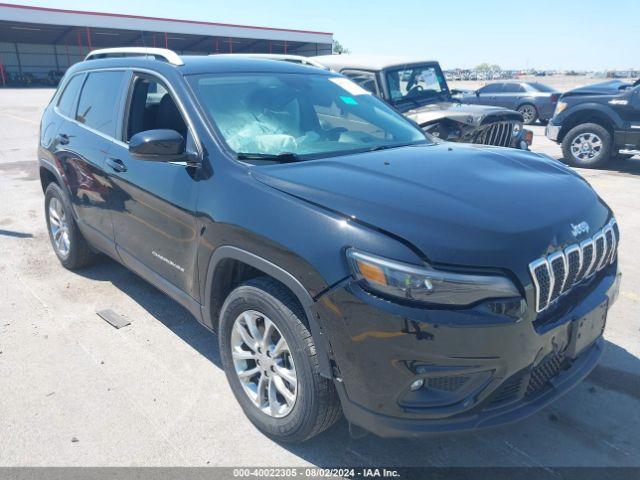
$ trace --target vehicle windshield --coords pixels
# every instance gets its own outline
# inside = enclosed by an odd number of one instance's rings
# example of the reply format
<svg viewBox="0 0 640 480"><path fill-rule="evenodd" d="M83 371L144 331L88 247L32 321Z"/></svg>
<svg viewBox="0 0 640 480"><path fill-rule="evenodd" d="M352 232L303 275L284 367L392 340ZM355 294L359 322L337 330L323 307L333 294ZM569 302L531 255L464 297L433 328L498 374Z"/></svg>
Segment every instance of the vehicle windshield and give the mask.
<svg viewBox="0 0 640 480"><path fill-rule="evenodd" d="M428 103L429 101L447 99L449 96L449 90L446 81L442 72L438 65L431 64L415 65L386 71L387 84L389 89L391 102L396 105L401 104L406 102L415 104Z"/></svg>
<svg viewBox="0 0 640 480"><path fill-rule="evenodd" d="M192 76L188 79L211 123L218 129L228 146L242 160L270 159L276 161L292 161L366 151L428 142L427 138L422 131L373 95L344 77L312 74L244 73L240 74L205 74Z"/></svg>

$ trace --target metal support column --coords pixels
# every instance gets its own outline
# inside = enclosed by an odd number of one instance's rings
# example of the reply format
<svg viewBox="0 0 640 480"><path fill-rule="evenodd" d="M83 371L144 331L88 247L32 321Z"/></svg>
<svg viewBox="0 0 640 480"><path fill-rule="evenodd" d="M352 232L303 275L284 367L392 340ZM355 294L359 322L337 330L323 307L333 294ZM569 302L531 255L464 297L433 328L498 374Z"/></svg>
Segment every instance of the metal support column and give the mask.
<svg viewBox="0 0 640 480"><path fill-rule="evenodd" d="M16 56L17 63L19 75L22 76L23 73L22 68L18 46L16 42L14 42L14 48Z"/></svg>

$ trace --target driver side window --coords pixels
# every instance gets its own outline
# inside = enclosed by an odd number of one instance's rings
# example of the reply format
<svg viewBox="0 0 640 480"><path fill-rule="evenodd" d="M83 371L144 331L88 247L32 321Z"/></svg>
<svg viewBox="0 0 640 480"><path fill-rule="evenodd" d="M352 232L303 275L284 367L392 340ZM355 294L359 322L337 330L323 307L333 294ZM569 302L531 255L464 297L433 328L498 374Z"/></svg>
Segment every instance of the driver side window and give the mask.
<svg viewBox="0 0 640 480"><path fill-rule="evenodd" d="M344 70L340 73L346 76L353 81L366 90L372 93L377 96L379 96L379 90L376 79L375 74L371 72L358 71L352 70Z"/></svg>
<svg viewBox="0 0 640 480"><path fill-rule="evenodd" d="M126 126L125 142L129 141L133 135L145 131L159 129L168 129L176 131L182 135L186 140L188 131L186 123L172 96L160 81L150 76L140 76L135 81L130 101L129 110Z"/></svg>
<svg viewBox="0 0 640 480"><path fill-rule="evenodd" d="M500 93L502 90L502 84L498 83L493 83L495 84L490 84L483 87L479 90L480 95L481 94L491 94Z"/></svg>

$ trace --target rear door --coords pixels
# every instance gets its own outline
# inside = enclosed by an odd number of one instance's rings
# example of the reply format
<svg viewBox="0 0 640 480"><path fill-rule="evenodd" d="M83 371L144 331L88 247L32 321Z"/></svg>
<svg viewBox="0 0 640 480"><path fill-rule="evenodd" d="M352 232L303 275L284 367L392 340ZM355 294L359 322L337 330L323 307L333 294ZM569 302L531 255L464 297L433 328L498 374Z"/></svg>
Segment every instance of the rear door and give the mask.
<svg viewBox="0 0 640 480"><path fill-rule="evenodd" d="M110 214L107 208L109 189L109 183L104 171L104 162L117 128L118 118L120 111L125 75L125 71L99 71L78 75L70 80L67 89L79 89L79 98L73 102L66 98L66 89L56 108L64 120L58 129L57 141L58 145L57 157L62 165L69 189L71 199L78 222L83 232L102 247L111 250L113 239L113 231Z"/></svg>
<svg viewBox="0 0 640 480"><path fill-rule="evenodd" d="M504 83L503 85L502 92L497 95L496 103L494 105L516 110L520 104L523 98L526 94L525 88L520 83Z"/></svg>
<svg viewBox="0 0 640 480"><path fill-rule="evenodd" d="M198 236L195 215L198 185L197 170L184 164L135 159L128 151L129 138L139 132L156 129L167 129L176 130L186 138L187 149L197 152L193 135L187 126L184 113L174 95L163 81L152 75L134 73L131 77L119 140L115 142L107 156L106 167L113 190L110 196L110 206L115 231L116 247L124 263L144 276L152 275L151 280L158 284L156 275L169 282L182 291L197 298L197 287L195 283L196 253Z"/></svg>

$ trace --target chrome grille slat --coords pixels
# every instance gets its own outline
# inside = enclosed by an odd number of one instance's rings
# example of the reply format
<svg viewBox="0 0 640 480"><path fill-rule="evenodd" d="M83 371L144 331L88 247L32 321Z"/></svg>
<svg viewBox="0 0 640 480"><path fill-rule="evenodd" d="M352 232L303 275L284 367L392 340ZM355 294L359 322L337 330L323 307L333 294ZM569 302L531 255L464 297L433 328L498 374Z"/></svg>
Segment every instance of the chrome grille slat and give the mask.
<svg viewBox="0 0 640 480"><path fill-rule="evenodd" d="M495 145L495 140L497 125L496 126L495 124L490 127L489 142L487 142L491 145Z"/></svg>
<svg viewBox="0 0 640 480"><path fill-rule="evenodd" d="M511 133L513 130L513 123L509 122L504 124L503 125L503 134L501 142L502 147L503 146L509 146L510 144L509 139L510 141Z"/></svg>
<svg viewBox="0 0 640 480"><path fill-rule="evenodd" d="M590 273L593 274L600 270L603 264L604 260L604 255L606 251L606 242L605 237L602 231L594 236L595 249L594 258L594 265Z"/></svg>
<svg viewBox="0 0 640 480"><path fill-rule="evenodd" d="M567 276L562 293L564 293L570 289L578 279L578 276L582 267L582 251L579 246L574 244L565 249L565 255L568 267Z"/></svg>
<svg viewBox="0 0 640 480"><path fill-rule="evenodd" d="M505 144L505 133L507 126L506 124L502 124L500 127L499 140L499 144L502 146L506 145Z"/></svg>
<svg viewBox="0 0 640 480"><path fill-rule="evenodd" d="M595 246L594 242L592 238L581 242L580 247L583 253L583 267L580 276L579 281L589 276L594 264L595 256Z"/></svg>
<svg viewBox="0 0 640 480"><path fill-rule="evenodd" d="M571 244L563 250L559 250L529 263L529 270L533 280L535 296L536 312L542 312L563 295L569 292L573 287L602 269L607 265L613 263L616 257L618 244L618 239L615 228L615 220L612 219L607 225L593 236L577 244Z"/></svg>
<svg viewBox="0 0 640 480"><path fill-rule="evenodd" d="M613 240L610 257L609 263L611 264L615 261L617 254L618 238L616 234L615 230L612 226L612 232Z"/></svg>
<svg viewBox="0 0 640 480"><path fill-rule="evenodd" d="M560 295L564 288L567 270L566 259L562 252L556 252L549 256L548 259L551 274L553 277L553 288L550 297L550 302L555 301Z"/></svg>
<svg viewBox="0 0 640 480"><path fill-rule="evenodd" d="M485 126L476 138L476 143L488 145L501 146L509 147L515 123L510 121L500 121L491 123Z"/></svg>

